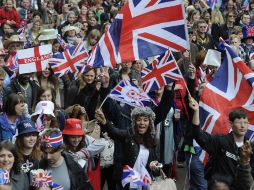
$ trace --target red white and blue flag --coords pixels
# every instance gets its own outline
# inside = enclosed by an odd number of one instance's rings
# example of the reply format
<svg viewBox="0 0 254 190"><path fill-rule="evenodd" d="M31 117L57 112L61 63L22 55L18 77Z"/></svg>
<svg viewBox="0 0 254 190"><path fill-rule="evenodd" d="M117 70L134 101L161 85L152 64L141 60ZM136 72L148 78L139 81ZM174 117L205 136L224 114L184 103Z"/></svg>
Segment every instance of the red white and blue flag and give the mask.
<svg viewBox="0 0 254 190"><path fill-rule="evenodd" d="M12 55L11 53L6 63L6 65L11 71L16 72L17 72L18 68L18 61L17 54Z"/></svg>
<svg viewBox="0 0 254 190"><path fill-rule="evenodd" d="M72 73L79 72L83 67L88 57L88 53L85 49L84 43L79 43L78 45L65 49L64 52L53 55L53 56L54 57L49 60L49 64L51 67L55 75L56 75L59 77L60 77L68 73Z"/></svg>
<svg viewBox="0 0 254 190"><path fill-rule="evenodd" d="M58 133L54 133L50 135L52 136L44 136L46 137L42 138L42 142L45 147L53 147L53 148L61 146L63 144L63 140L62 133L60 132Z"/></svg>
<svg viewBox="0 0 254 190"><path fill-rule="evenodd" d="M65 50L66 49L68 45L64 40L64 38L63 40L60 34L57 34L57 40L61 47Z"/></svg>
<svg viewBox="0 0 254 190"><path fill-rule="evenodd" d="M9 172L7 170L1 169L0 170L0 185L3 185L10 184L10 179Z"/></svg>
<svg viewBox="0 0 254 190"><path fill-rule="evenodd" d="M254 89L253 91L254 74L234 51L229 45L224 42L225 49L226 51L226 55L223 62L211 81L207 84L202 94L200 102L200 112L201 126L203 130L209 133L214 134L225 134L229 133L230 129L229 121L228 116L230 112L236 109L241 109L247 112L248 116L250 122L247 134L253 140L254 132ZM201 160L204 160L206 156L204 152L200 155Z"/></svg>
<svg viewBox="0 0 254 190"><path fill-rule="evenodd" d="M141 80L143 85L144 91L148 93L149 92L154 91L176 80L182 79L183 78L180 72L179 71L177 64L171 52L167 51L155 60L145 68L142 69L141 76Z"/></svg>
<svg viewBox="0 0 254 190"><path fill-rule="evenodd" d="M20 27L17 31L19 38L19 39L23 39L25 36L27 25L27 9L25 12L25 16L23 20L22 19Z"/></svg>
<svg viewBox="0 0 254 190"><path fill-rule="evenodd" d="M143 107L148 106L152 104L156 105L152 98L150 98L146 92L144 92L128 80L123 80L119 82L119 83L111 92L108 96L111 98L121 102L123 102L129 105L136 107L136 106L141 107Z"/></svg>
<svg viewBox="0 0 254 190"><path fill-rule="evenodd" d="M115 67L117 63L119 63L142 59L156 55L160 55L169 49L173 51L182 51L189 48L187 30L185 22L185 15L181 0L129 0L118 14L117 14L113 23L101 38L97 44L93 49L91 56L88 63L89 67L97 67L106 66Z"/></svg>

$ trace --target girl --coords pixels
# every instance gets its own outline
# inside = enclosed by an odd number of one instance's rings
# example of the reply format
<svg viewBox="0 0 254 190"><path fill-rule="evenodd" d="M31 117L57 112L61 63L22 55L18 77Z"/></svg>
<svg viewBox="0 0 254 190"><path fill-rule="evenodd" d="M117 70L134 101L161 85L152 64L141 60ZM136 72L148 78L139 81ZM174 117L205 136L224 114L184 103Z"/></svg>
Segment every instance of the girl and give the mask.
<svg viewBox="0 0 254 190"><path fill-rule="evenodd" d="M5 24L9 24L12 28L17 29L20 27L20 19L19 15L17 11L14 7L14 0L7 0L5 3L4 8L2 9L0 9L0 21L1 25L7 23Z"/></svg>
<svg viewBox="0 0 254 190"><path fill-rule="evenodd" d="M78 38L79 31L80 32L78 27L67 25L69 26L65 26L63 29L63 36L65 37L63 37L65 41L70 45L68 46L72 46L76 45L82 41L80 40L82 39Z"/></svg>
<svg viewBox="0 0 254 190"><path fill-rule="evenodd" d="M96 45L99 40L101 36L101 34L99 30L95 29L94 29L90 31L86 42L85 44L85 48L90 52L91 51L93 46Z"/></svg>
<svg viewBox="0 0 254 190"><path fill-rule="evenodd" d="M17 151L15 147L11 142L5 140L0 143L0 168L7 170L10 174L10 178L12 189L13 190L28 190L29 188L29 183L27 175L21 172L20 171L18 166L17 157Z"/></svg>
<svg viewBox="0 0 254 190"><path fill-rule="evenodd" d="M82 6L81 9L79 16L79 19L81 23L88 20L88 13L87 15L88 11L88 8L86 6Z"/></svg>
<svg viewBox="0 0 254 190"><path fill-rule="evenodd" d="M33 45L31 46L37 46L39 45L39 41L37 39L40 34L41 30L42 21L40 20L36 20L32 22L34 23L33 24L31 29L29 30L28 31L27 37L30 43L31 44Z"/></svg>

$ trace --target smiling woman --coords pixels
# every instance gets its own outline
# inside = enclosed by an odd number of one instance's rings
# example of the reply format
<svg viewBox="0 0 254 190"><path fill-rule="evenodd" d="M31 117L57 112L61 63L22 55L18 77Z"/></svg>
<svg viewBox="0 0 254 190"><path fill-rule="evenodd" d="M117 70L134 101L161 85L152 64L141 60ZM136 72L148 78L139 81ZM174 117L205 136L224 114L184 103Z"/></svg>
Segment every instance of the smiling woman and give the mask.
<svg viewBox="0 0 254 190"><path fill-rule="evenodd" d="M27 175L21 172L20 172L16 158L17 158L17 154L15 146L10 142L8 141L2 141L0 144L0 168L7 170L10 174L10 178L12 189L13 190L25 190L29 189L29 184Z"/></svg>

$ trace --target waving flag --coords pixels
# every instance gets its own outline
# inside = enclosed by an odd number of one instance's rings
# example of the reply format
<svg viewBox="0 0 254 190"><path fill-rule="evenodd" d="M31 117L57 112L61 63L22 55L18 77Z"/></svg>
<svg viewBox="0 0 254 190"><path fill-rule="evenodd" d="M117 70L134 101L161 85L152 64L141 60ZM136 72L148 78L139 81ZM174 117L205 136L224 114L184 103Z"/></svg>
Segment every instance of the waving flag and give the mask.
<svg viewBox="0 0 254 190"><path fill-rule="evenodd" d="M88 54L84 47L84 43L80 43L77 45L64 50L64 52L57 54L53 55L53 58L49 60L49 63L51 67L55 74L56 75L59 77L63 76L65 74L70 73L74 73L80 71L84 65L88 57Z"/></svg>
<svg viewBox="0 0 254 190"><path fill-rule="evenodd" d="M53 54L52 51L52 45L50 44L46 45L44 45L32 48L19 50L17 52L19 68L19 74L30 73L35 72L39 72L45 70L48 64L49 59L51 58Z"/></svg>
<svg viewBox="0 0 254 190"><path fill-rule="evenodd" d="M17 31L19 38L19 39L23 39L25 36L27 25L27 9L25 12L25 16L23 20L21 22L21 26Z"/></svg>
<svg viewBox="0 0 254 190"><path fill-rule="evenodd" d="M144 67L141 73L141 79L144 89L145 92L155 91L156 90L176 80L182 79L183 78L179 71L177 64L171 52L167 50L167 52L156 59L149 65L145 68Z"/></svg>
<svg viewBox="0 0 254 190"><path fill-rule="evenodd" d="M226 134L229 132L230 128L228 117L229 113L234 110L238 108L245 110L247 112L250 122L248 130L247 135L252 138L254 134L254 93L253 88L254 74L246 65L236 54L232 48L224 42L226 53L224 60L219 69L211 81L207 85L203 92L200 102L200 113L201 125L203 130L209 133L216 134ZM205 157L204 151L201 155L202 161Z"/></svg>
<svg viewBox="0 0 254 190"><path fill-rule="evenodd" d="M169 49L173 51L181 51L189 48L187 36L187 29L185 26L184 10L182 4L182 0L129 0L115 18L113 23L101 38L98 43L93 49L88 65L94 67L106 66L115 67L117 63L119 63L141 59L161 54Z"/></svg>
<svg viewBox="0 0 254 190"><path fill-rule="evenodd" d="M223 0L207 0L207 3L209 7L213 10L215 9L219 9L221 7L222 1Z"/></svg>
<svg viewBox="0 0 254 190"><path fill-rule="evenodd" d="M6 65L11 71L16 72L18 69L18 63L17 54L13 55L11 53L6 63Z"/></svg>
<svg viewBox="0 0 254 190"><path fill-rule="evenodd" d="M67 43L66 45L66 41L65 43L64 38L63 40L60 34L57 34L57 40L61 47L62 47L65 51L66 49L68 45Z"/></svg>
<svg viewBox="0 0 254 190"><path fill-rule="evenodd" d="M129 81L127 80L122 80L111 92L109 95L109 97L118 101L120 101L130 105L133 106L143 107L151 104L151 103L156 105L156 103L144 92L143 92L136 86Z"/></svg>

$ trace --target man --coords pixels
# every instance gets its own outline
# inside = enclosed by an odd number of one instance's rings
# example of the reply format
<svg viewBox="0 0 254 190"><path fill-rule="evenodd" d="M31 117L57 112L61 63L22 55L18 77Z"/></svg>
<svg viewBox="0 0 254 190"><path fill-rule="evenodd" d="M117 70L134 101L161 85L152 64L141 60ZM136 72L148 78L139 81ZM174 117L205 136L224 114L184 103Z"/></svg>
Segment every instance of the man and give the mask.
<svg viewBox="0 0 254 190"><path fill-rule="evenodd" d="M73 158L64 151L63 139L61 131L58 129L48 129L42 133L42 138L41 149L43 153L43 157L39 164L38 168L43 169L52 170L53 181L58 184L65 188L63 190L94 190L90 183L85 173L85 169L81 168L81 166L73 160Z"/></svg>
<svg viewBox="0 0 254 190"><path fill-rule="evenodd" d="M229 119L232 132L226 135L212 135L205 132L200 129L199 106L197 102L191 97L189 97L189 104L190 108L194 111L192 123L193 130L193 134L194 138L197 142L209 155L209 160L206 166L205 171L206 176L205 176L208 181L211 177L217 174L230 177L232 181L236 178L237 168L239 162L240 152L242 147L247 139L245 136L247 132L249 123L247 114L243 110L237 109L229 113Z"/></svg>
<svg viewBox="0 0 254 190"><path fill-rule="evenodd" d="M207 30L208 26L205 20L201 19L202 20L197 21L197 40L196 45L198 46L199 50L206 49L214 49L214 43L212 38L208 33L207 35Z"/></svg>

